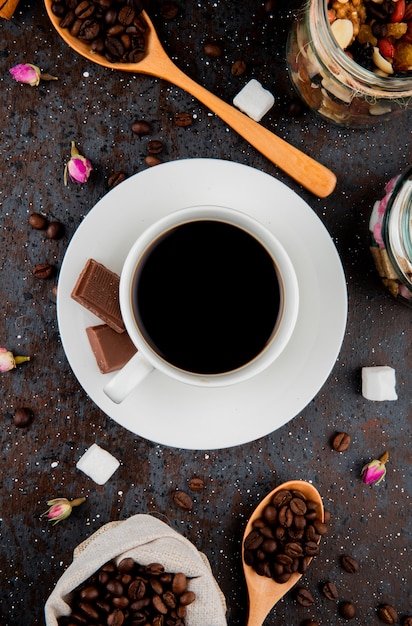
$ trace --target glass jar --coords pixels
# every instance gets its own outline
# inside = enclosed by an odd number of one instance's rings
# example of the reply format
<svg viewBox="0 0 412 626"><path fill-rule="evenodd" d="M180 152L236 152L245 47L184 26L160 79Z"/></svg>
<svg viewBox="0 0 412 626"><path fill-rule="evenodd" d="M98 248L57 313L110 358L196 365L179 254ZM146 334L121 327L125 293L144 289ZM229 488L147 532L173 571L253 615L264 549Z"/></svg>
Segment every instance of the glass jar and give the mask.
<svg viewBox="0 0 412 626"><path fill-rule="evenodd" d="M374 71L366 69L354 61L337 42L332 32L328 16L328 0L310 0L302 8L289 33L287 48L287 63L291 80L298 93L306 104L323 118L343 126L362 127L375 124L380 120L385 120L405 110L412 96L412 74L384 74L378 69Z"/></svg>
<svg viewBox="0 0 412 626"><path fill-rule="evenodd" d="M393 179L385 186L385 196L374 204L369 225L372 241L370 249L378 272L383 283L390 293L408 306L412 307L412 167Z"/></svg>

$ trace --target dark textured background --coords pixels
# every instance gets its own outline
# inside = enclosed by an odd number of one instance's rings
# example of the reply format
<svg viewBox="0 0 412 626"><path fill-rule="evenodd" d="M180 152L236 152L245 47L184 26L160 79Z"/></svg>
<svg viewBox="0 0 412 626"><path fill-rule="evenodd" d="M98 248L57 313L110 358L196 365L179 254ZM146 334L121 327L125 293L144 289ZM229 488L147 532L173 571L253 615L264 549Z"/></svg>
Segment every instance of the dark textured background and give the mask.
<svg viewBox="0 0 412 626"><path fill-rule="evenodd" d="M285 65L285 37L299 2L280 1L272 14L265 13L262 1L180 2L180 17L168 23L160 18L157 0L147 4L167 51L189 75L229 103L248 78L255 77L276 95L276 104L261 123L333 169L339 177L335 193L321 201L299 187L192 97L160 80L103 69L75 55L51 28L41 0L22 0L12 20L0 22L0 139L1 161L0 206L0 344L17 353L30 353L33 362L1 376L0 587L0 626L43 624L43 605L52 588L69 563L75 546L109 520L123 519L135 513L157 513L206 554L227 601L229 625L246 624L247 602L240 561L241 538L248 516L262 497L280 482L294 478L308 479L318 487L333 520L321 552L302 581L316 596L316 604L308 610L297 605L292 593L278 604L266 624L293 626L312 616L325 625L341 624L336 605L322 597L317 587L325 578L335 581L342 599L352 599L359 609L353 625L377 624L376 608L380 602L392 602L401 616L412 615L411 521L411 312L386 294L376 274L368 250L368 221L373 201L381 195L385 182L411 162L411 116L364 131L340 129L320 120L310 112L294 118L285 113L292 93ZM131 133L131 123L142 116L153 122L153 136L166 144L163 160L192 157L218 157L251 165L285 182L306 200L328 228L342 258L348 283L349 309L347 330L341 352L328 381L309 405L287 425L260 440L226 450L188 451L159 446L127 432L102 413L86 396L71 371L60 343L52 282L33 279L33 265L47 261L60 267L68 242L84 216L107 191L108 176L119 168L129 175L145 169L146 142ZM386 364L396 368L398 401L377 403L365 401L360 392L360 367ZM101 488L74 468L77 460L94 441L121 460L119 471ZM62 171L73 137L96 168L88 184L63 186ZM88 499L69 519L54 527L40 518L48 499L59 495L74 497L84 494ZM13 82L8 69L19 62L31 62L60 79L34 88ZM67 233L61 241L50 241L28 226L28 214L36 210L65 223ZM389 450L388 477L382 485L368 487L358 478L362 465ZM169 495L175 488L186 489L192 475L204 477L207 487L195 497L192 512L177 510ZM329 441L336 430L347 430L352 436L351 448L343 455L332 451ZM36 418L28 429L16 429L12 417L18 406L30 406ZM225 55L216 61L205 57L202 46L208 38L225 40ZM360 560L360 572L353 576L342 571L338 561L343 552ZM191 128L175 128L173 114L184 111L196 116ZM243 57L249 66L243 78L230 76L231 63Z"/></svg>

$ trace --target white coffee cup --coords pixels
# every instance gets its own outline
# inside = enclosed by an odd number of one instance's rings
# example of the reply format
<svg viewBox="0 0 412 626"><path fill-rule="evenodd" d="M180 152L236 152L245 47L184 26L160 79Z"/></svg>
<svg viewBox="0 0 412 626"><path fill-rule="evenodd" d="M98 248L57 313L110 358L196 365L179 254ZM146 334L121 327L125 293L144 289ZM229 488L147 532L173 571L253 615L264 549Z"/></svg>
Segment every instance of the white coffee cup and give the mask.
<svg viewBox="0 0 412 626"><path fill-rule="evenodd" d="M250 216L237 210L218 206L195 206L173 212L160 219L146 229L138 238L127 255L121 274L119 294L121 312L127 332L137 349L137 354L104 386L104 391L113 402L120 403L155 369L180 382L203 387L218 387L239 383L257 375L270 365L284 350L293 332L297 318L299 305L299 295L297 278L291 261L283 247L272 233L261 223ZM200 307L191 317L195 322L191 331L191 339L184 339L181 345L190 346L192 339L196 346L196 332L203 339L202 328L211 326L211 334L201 350L192 350L195 359L200 353L199 364L187 367L179 362L179 343L175 352L176 359L169 358L152 340L136 303L136 289L145 284L142 278L148 258L153 258L153 250L160 250L159 242L163 242L171 234L184 233L187 227L198 233L201 244L205 223L220 234L220 230L227 229L235 235L244 236L246 243L256 247L257 254L268 258L268 271L276 274L277 294L274 280L269 291L273 291L268 300L270 307L273 323L267 337L257 351L233 366L220 367L220 362L227 356L218 337L214 347L213 340L218 336L209 320L214 316L208 311L207 318L197 324L196 316L200 313ZM259 315L266 312L266 306L250 307L258 318L247 329L249 316L241 320L242 335L238 345L247 344L246 338L262 325ZM244 274L237 278L240 285L259 283L262 276L257 274L248 281L243 279L249 268L249 256L242 260ZM217 238L211 240L199 256L202 260L209 253L211 266L217 255ZM233 300L231 294L222 306L220 297L212 310L219 309L220 313L216 314L216 330L223 316L225 306L232 306ZM226 321L226 329L235 327L238 315L244 307L235 304ZM212 369L205 368L202 363L202 349L208 350L209 344ZM196 283L203 280L198 273L205 275L205 266L197 273L196 261L190 257L186 265L195 268ZM168 307L160 307L164 322L168 324L170 315ZM156 292L157 284L151 287L150 279L147 299ZM190 240L196 250L198 246L191 230ZM166 271L174 260L176 254L164 266ZM218 266L224 268L226 258L223 253L222 260ZM179 311L173 323L179 326L180 316ZM213 361L215 352L220 354L215 365ZM182 321L180 332L185 332L185 325ZM227 239L222 238L222 249ZM173 277L180 271L174 269ZM222 286L229 285L229 280Z"/></svg>

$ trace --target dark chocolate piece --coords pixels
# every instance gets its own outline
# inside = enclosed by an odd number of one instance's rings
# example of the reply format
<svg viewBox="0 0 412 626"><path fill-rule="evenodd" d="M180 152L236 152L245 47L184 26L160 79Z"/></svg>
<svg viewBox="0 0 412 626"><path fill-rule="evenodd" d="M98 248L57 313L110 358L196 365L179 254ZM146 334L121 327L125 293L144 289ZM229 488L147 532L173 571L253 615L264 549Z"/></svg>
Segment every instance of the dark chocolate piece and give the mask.
<svg viewBox="0 0 412 626"><path fill-rule="evenodd" d="M102 324L86 328L86 332L99 369L103 374L115 371L121 369L130 359L135 354L137 350L126 332L120 334L116 332L106 324Z"/></svg>
<svg viewBox="0 0 412 626"><path fill-rule="evenodd" d="M72 298L98 317L118 333L123 333L125 329L121 314L119 300L119 289L120 277L100 263L93 259L89 259L82 271L77 281L71 294Z"/></svg>

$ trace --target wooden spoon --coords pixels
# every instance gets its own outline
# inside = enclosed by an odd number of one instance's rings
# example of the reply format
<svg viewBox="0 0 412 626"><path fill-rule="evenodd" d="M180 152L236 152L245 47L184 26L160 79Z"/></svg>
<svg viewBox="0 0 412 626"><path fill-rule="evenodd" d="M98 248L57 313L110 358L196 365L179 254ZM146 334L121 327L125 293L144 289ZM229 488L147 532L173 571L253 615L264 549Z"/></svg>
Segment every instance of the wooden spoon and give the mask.
<svg viewBox="0 0 412 626"><path fill-rule="evenodd" d="M249 610L247 626L261 626L269 612L273 607L296 583L301 578L302 574L294 572L286 583L280 584L276 582L271 578L258 575L253 568L245 563L244 556L244 540L252 529L253 522L262 515L264 507L268 504L275 493L281 490L298 490L303 493L307 500L315 501L319 507L319 518L322 522L324 519L323 503L319 494L315 487L307 482L299 480L294 480L283 483L276 488L265 497L256 508L250 518L246 527L242 544L242 556L243 568L247 586L249 598Z"/></svg>
<svg viewBox="0 0 412 626"><path fill-rule="evenodd" d="M120 62L111 63L102 55L91 51L88 44L71 35L69 31L59 26L60 18L56 17L51 10L52 0L45 0L46 9L52 23L64 41L78 53L93 62L111 69L146 74L166 80L191 94L216 114L266 157L303 186L319 197L325 197L332 193L336 185L336 175L327 168L289 144L232 106L228 104L198 84L181 71L172 61L163 49L152 22L145 11L141 12L148 25L149 33L147 40L147 55L138 63Z"/></svg>

